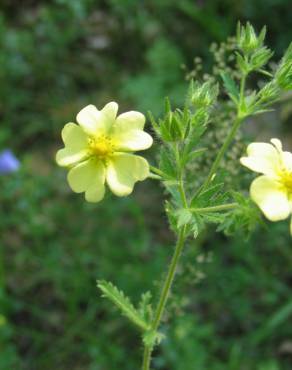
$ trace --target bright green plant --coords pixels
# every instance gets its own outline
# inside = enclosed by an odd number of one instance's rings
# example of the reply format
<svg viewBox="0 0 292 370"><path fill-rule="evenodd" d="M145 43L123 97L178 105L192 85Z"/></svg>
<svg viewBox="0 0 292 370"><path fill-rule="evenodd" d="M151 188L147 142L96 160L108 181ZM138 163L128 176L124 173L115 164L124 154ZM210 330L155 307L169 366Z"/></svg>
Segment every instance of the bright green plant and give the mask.
<svg viewBox="0 0 292 370"><path fill-rule="evenodd" d="M100 111L91 105L77 115L79 126L70 123L61 134L66 147L57 156L58 163L70 168L68 179L70 185L75 192L101 191L102 195L87 196L87 201L98 202L103 198L105 182L117 196L124 196L132 192L135 181L144 180L146 176L162 182L167 194L165 208L171 229L177 238L174 252L164 280L160 282L162 287L157 303L153 304L151 292L143 293L139 303L136 307L128 297L111 283L106 281L98 281L98 285L104 297L108 299L140 330L144 348L142 370L150 370L153 349L164 339L164 334L160 331L160 327L181 255L188 241L195 239L212 223L217 225L217 230L228 233L237 229L249 233L260 218L258 210L253 202L227 180L230 173L222 168L222 162L243 123L249 118L269 110L272 104L280 98L282 92L291 89L292 55L290 46L276 69L271 71L267 65L274 53L264 45L266 29L264 27L258 36L249 22L246 26L238 25L234 54L235 56L237 73L232 74L224 70L220 71L224 89L222 94L220 82L213 77L204 82L191 82L183 109L172 109L170 101L166 99L164 116L157 120L150 113L150 119L159 145L158 165L152 165L148 174L148 164L144 158L134 161L135 155L124 153L150 148L152 140L143 130L144 118L137 112L129 112L116 117L117 107L113 102ZM256 191L251 185L251 197L271 222L287 218L291 212L292 184L292 153L283 152L279 140L273 139L273 145L255 142L248 150L248 156L241 159L243 164L253 170L264 174L265 183L257 186ZM202 177L199 171L194 182L189 181L189 170L194 162L208 154L208 148L201 144L211 122L216 119L216 115L224 109L231 111L230 124L224 141L206 175ZM267 79L262 86L251 91L248 87L249 77L254 73L259 73ZM93 182L98 189L88 189ZM277 212L277 217L268 216Z"/></svg>

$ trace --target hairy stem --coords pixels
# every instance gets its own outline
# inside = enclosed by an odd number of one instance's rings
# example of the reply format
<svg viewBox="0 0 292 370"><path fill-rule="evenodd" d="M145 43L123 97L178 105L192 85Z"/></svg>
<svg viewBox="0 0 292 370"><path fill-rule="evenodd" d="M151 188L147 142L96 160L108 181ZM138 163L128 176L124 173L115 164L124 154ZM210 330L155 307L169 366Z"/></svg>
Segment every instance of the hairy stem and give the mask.
<svg viewBox="0 0 292 370"><path fill-rule="evenodd" d="M233 140L241 123L243 119L241 117L237 117L234 122L232 127L226 139L218 153L216 158L212 165L207 177L207 178L202 186L200 190L200 192L204 191L209 185L213 179L213 178L217 171L221 161L223 157L229 146Z"/></svg>
<svg viewBox="0 0 292 370"><path fill-rule="evenodd" d="M142 370L146 370L150 369L150 366L151 356L153 348L149 347L150 346L145 346L144 351L143 357Z"/></svg>
<svg viewBox="0 0 292 370"><path fill-rule="evenodd" d="M235 120L230 131L227 136L215 159L211 167L207 177L204 183L199 189L195 195L198 195L207 188L212 181L219 167L221 161L234 138L242 122L247 115L242 112L245 110L244 103L244 99L245 89L247 74L243 74L241 79L240 86L240 92L239 101L237 107L237 115Z"/></svg>
<svg viewBox="0 0 292 370"><path fill-rule="evenodd" d="M175 249L169 268L166 279L163 286L162 290L151 327L154 332L156 332L160 324L164 311L171 288L174 279L177 266L182 251L184 246L186 230L186 226L183 226L179 232L177 243ZM143 360L142 370L150 370L151 355L153 350L153 346L149 347L150 346L145 346Z"/></svg>
<svg viewBox="0 0 292 370"><path fill-rule="evenodd" d="M167 273L159 299L158 304L155 311L153 320L151 326L151 331L156 333L161 321L171 289L175 275L178 263L185 243L187 226L185 225L179 229L177 241L173 256ZM180 163L180 157L178 144L176 144L175 149L176 158L176 162L178 170L178 189L180 193L182 204L183 202L184 207L188 208L187 198L184 187L184 176L183 169ZM150 346L145 345L143 357L142 370L150 370L151 357L155 343Z"/></svg>

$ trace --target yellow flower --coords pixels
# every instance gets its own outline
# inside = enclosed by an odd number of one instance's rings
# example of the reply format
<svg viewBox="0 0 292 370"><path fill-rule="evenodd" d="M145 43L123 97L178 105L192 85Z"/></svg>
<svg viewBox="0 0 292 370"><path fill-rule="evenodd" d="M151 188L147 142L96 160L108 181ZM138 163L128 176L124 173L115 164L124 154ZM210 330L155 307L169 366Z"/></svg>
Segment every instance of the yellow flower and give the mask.
<svg viewBox="0 0 292 370"><path fill-rule="evenodd" d="M62 131L62 137L65 147L57 152L56 159L58 165L70 168L67 178L70 186L75 193L85 192L85 199L90 202L99 202L104 196L106 183L114 194L118 196L126 196L132 192L135 182L145 180L149 174L149 163L142 157L131 153L149 148L153 141L151 136L143 131L145 120L144 114L134 111L127 112L117 116L118 104L110 101L100 112L94 105L88 105L78 113L77 118L78 125L70 122L65 125Z"/></svg>
<svg viewBox="0 0 292 370"><path fill-rule="evenodd" d="M271 139L272 144L266 143L251 143L247 149L247 156L240 159L241 163L253 171L263 174L252 182L250 189L251 198L259 207L267 218L271 221L277 221L287 219L292 212L292 153L282 150L282 142L278 139ZM292 235L292 219L291 221L290 231Z"/></svg>

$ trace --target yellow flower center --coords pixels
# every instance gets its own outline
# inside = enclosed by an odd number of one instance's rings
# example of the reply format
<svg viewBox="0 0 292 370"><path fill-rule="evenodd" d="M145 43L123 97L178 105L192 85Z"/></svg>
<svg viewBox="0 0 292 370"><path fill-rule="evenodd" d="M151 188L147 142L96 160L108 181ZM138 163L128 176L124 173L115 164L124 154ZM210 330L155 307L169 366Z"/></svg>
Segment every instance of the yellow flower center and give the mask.
<svg viewBox="0 0 292 370"><path fill-rule="evenodd" d="M92 154L93 155L98 157L99 158L104 159L113 154L114 150L114 146L112 141L111 138L105 135L101 135L101 136L94 138L96 137L91 137L89 140L89 147Z"/></svg>
<svg viewBox="0 0 292 370"><path fill-rule="evenodd" d="M287 172L289 171L285 170L281 173L281 182L283 185L290 195L290 192L292 195L292 172Z"/></svg>

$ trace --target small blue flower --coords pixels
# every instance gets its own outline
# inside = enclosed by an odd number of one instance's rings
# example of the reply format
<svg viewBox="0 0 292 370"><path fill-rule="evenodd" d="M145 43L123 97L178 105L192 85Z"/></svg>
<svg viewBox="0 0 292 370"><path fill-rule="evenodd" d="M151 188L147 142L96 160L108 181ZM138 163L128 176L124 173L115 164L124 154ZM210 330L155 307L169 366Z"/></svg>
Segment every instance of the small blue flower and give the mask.
<svg viewBox="0 0 292 370"><path fill-rule="evenodd" d="M20 166L20 162L18 160L10 150L7 149L1 152L0 153L0 175L2 174L6 174L17 171L18 170Z"/></svg>

